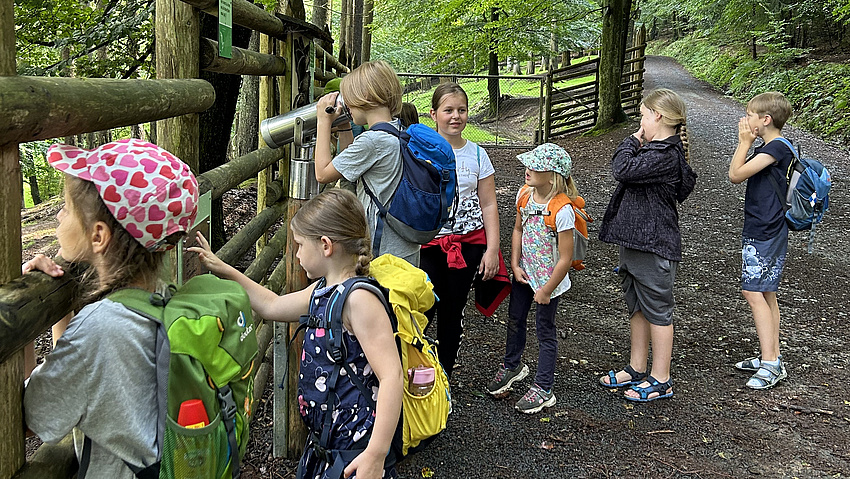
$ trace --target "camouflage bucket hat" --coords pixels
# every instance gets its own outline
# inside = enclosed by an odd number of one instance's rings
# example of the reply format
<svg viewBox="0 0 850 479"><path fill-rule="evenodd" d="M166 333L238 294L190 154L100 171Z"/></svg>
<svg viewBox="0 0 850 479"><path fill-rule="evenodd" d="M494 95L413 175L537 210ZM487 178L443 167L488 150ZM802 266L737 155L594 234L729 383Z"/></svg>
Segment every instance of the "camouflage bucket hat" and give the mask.
<svg viewBox="0 0 850 479"><path fill-rule="evenodd" d="M545 143L528 152L517 155L517 157L522 164L530 170L539 172L552 171L559 173L565 178L569 177L571 173L572 160L569 154L560 146L550 143Z"/></svg>

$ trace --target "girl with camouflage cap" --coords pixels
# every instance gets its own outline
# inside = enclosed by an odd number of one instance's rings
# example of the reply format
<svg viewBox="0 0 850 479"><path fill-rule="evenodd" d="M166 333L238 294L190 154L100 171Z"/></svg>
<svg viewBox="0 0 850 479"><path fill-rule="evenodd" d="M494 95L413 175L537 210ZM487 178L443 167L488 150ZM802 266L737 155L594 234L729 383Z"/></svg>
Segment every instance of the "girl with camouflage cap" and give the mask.
<svg viewBox="0 0 850 479"><path fill-rule="evenodd" d="M572 263L574 241L575 215L573 207L562 207L556 211L549 211L548 207L558 195L565 194L573 201L579 196L571 175L572 160L569 154L558 145L546 143L516 157L526 166L525 183L517 195L517 214L512 236L511 267L514 275L511 290L505 356L494 378L486 387L488 392L495 397L506 396L513 383L525 377L530 370L520 360L526 344L527 318L532 302L537 303L535 317L539 348L538 367L534 382L527 392L516 404L516 409L524 413L534 413L557 403L553 390L555 365L557 358L557 340L555 317L560 296L572 287L568 273ZM546 223L546 215L555 215L556 237Z"/></svg>

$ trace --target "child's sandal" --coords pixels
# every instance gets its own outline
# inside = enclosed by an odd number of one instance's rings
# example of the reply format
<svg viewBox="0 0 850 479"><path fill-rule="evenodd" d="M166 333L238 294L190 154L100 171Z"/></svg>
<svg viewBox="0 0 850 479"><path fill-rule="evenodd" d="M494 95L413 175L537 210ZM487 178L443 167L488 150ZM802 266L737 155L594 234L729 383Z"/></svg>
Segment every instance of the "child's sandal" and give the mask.
<svg viewBox="0 0 850 479"><path fill-rule="evenodd" d="M634 397L624 394L625 399L638 402L648 402L664 398L672 397L673 393L672 386L672 378L665 382L661 382L649 375L646 380L650 385L645 387L640 387L636 385L631 386L631 390L636 392L640 395L638 397ZM650 397L652 393L656 393L659 395Z"/></svg>
<svg viewBox="0 0 850 479"><path fill-rule="evenodd" d="M616 383L616 376L617 372L611 369L607 374L607 375L599 379L599 384L604 387L613 389L638 384L644 381L647 376L646 372L636 372L630 365L626 365L622 370L628 374L629 374L630 378L624 382ZM607 377L609 382L605 383L604 379Z"/></svg>

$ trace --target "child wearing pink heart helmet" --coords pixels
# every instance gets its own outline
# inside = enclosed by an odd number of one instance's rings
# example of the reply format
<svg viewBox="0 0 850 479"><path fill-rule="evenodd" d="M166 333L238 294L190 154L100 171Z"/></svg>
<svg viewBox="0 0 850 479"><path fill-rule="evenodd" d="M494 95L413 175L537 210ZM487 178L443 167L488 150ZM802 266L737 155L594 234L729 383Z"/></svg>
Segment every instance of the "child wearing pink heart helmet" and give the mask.
<svg viewBox="0 0 850 479"><path fill-rule="evenodd" d="M198 184L188 166L169 152L136 138L107 143L92 151L69 145L52 145L48 151L48 164L65 173L65 205L57 215L59 223L56 232L62 258L70 262L88 264L78 300L79 311L64 327L54 328L54 349L30 375L23 398L27 426L46 442L57 442L73 430L81 477L134 478L133 468L144 468L157 462L157 416L155 356L157 323L106 297L121 288L137 288L156 293L165 287L158 282L165 254L192 226L197 212ZM64 269L42 254L23 264L23 273L37 269L55 277L64 275ZM27 371L34 367L34 355L28 356Z"/></svg>

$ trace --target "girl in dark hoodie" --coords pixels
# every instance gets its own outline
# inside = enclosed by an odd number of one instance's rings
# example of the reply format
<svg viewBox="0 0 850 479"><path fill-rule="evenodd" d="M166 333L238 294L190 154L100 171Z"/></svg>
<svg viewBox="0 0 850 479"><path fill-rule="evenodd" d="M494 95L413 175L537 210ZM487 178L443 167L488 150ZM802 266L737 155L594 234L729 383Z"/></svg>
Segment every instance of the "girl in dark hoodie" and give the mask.
<svg viewBox="0 0 850 479"><path fill-rule="evenodd" d="M629 386L625 393L626 400L645 402L673 396L670 368L674 333L672 322L674 306L673 288L678 264L681 260L681 238L678 220L677 203L682 203L694 189L696 175L687 163L686 107L680 96L671 90L659 89L646 95L640 107L641 119L639 130L624 140L617 149L612 160L612 175L619 182L606 210L599 235L601 241L619 245L619 274L630 317L631 344L630 361L621 371L612 370L598 380L602 386L613 388ZM652 346L651 370L647 369L650 342Z"/></svg>

